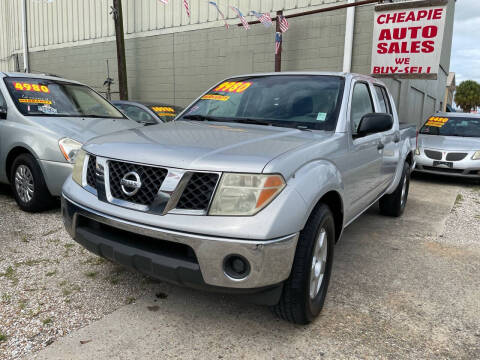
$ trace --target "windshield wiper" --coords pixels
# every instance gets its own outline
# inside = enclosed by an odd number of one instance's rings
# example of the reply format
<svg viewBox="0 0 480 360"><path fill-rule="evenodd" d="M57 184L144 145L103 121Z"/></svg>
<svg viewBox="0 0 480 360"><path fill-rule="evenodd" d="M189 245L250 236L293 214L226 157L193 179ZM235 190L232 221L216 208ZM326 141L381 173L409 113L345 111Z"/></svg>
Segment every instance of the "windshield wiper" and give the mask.
<svg viewBox="0 0 480 360"><path fill-rule="evenodd" d="M192 115L188 115L182 116L183 117L179 120L185 119L187 120L204 121L222 121L215 117L210 116L195 114Z"/></svg>

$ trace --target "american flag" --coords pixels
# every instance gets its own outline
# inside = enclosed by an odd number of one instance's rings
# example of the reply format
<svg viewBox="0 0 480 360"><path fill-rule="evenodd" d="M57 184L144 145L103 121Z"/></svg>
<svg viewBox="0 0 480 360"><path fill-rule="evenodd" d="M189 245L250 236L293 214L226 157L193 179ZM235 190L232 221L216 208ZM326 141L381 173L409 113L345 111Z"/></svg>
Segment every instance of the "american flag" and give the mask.
<svg viewBox="0 0 480 360"><path fill-rule="evenodd" d="M284 16L280 15L279 14L278 18L280 29L282 33L286 32L289 28L289 24L287 20Z"/></svg>
<svg viewBox="0 0 480 360"><path fill-rule="evenodd" d="M272 25L272 21L269 13L259 13L255 11L252 10L250 13L257 17L260 22L266 27L268 28L269 27Z"/></svg>
<svg viewBox="0 0 480 360"><path fill-rule="evenodd" d="M280 32L276 32L275 37L275 54L278 54L280 52L282 41L282 33Z"/></svg>
<svg viewBox="0 0 480 360"><path fill-rule="evenodd" d="M237 15L240 19L242 23L245 30L248 30L250 27L248 23L245 18L241 12L237 7L231 6L230 6L231 8Z"/></svg>
<svg viewBox="0 0 480 360"><path fill-rule="evenodd" d="M212 1L209 1L209 4L213 5L217 10L221 17L224 21L226 29L230 28L229 27L229 25L225 19L225 17L223 13L219 8L216 2Z"/></svg>
<svg viewBox="0 0 480 360"><path fill-rule="evenodd" d="M190 11L189 4L187 0L183 0L183 3L188 17L190 17Z"/></svg>

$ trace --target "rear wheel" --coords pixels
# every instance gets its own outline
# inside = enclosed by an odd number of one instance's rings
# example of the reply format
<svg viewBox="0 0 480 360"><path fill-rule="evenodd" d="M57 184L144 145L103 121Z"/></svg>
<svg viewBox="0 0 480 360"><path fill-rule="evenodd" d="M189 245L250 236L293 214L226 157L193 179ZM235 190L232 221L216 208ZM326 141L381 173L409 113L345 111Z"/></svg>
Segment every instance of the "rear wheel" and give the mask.
<svg viewBox="0 0 480 360"><path fill-rule="evenodd" d="M13 193L19 207L23 210L29 212L37 212L48 209L53 205L54 201L48 190L40 167L34 157L29 154L21 154L14 160L11 172L10 180Z"/></svg>
<svg viewBox="0 0 480 360"><path fill-rule="evenodd" d="M410 164L407 162L405 162L402 174L402 176L398 185L394 192L391 194L385 195L380 199L379 204L381 213L388 216L398 217L402 215L406 206L407 201L408 197L410 180Z"/></svg>
<svg viewBox="0 0 480 360"><path fill-rule="evenodd" d="M278 304L272 307L273 312L282 319L298 324L307 324L314 320L322 310L327 292L332 267L335 239L335 232L334 219L329 207L322 203L311 216L300 236L290 277L286 280L281 298Z"/></svg>

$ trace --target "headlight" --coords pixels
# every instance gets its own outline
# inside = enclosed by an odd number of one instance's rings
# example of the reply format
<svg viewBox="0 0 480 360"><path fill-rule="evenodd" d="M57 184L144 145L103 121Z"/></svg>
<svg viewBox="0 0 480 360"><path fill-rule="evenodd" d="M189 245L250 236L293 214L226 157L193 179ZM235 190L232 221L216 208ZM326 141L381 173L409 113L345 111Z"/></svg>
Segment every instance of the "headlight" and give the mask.
<svg viewBox="0 0 480 360"><path fill-rule="evenodd" d="M282 190L285 186L285 181L281 175L263 175L245 174L225 173L222 177L210 209L209 215L244 215L254 215L270 203Z"/></svg>
<svg viewBox="0 0 480 360"><path fill-rule="evenodd" d="M472 160L480 160L480 151L476 151L472 157Z"/></svg>
<svg viewBox="0 0 480 360"><path fill-rule="evenodd" d="M420 155L420 149L418 148L416 148L415 153L415 155Z"/></svg>
<svg viewBox="0 0 480 360"><path fill-rule="evenodd" d="M62 153L65 158L68 162L72 163L75 161L75 157L82 146L82 144L77 141L74 140L69 138L63 138L59 140L59 146Z"/></svg>
<svg viewBox="0 0 480 360"><path fill-rule="evenodd" d="M80 149L76 155L75 160L75 162L72 174L72 178L75 182L81 186L82 186L83 171L86 154L86 152L85 151Z"/></svg>

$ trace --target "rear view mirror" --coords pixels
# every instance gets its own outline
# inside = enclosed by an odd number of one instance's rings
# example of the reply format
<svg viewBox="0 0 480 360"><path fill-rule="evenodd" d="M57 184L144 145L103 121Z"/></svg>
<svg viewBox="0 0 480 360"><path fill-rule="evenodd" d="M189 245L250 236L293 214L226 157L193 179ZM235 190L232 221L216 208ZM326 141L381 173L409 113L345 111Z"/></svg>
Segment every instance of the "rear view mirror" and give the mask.
<svg viewBox="0 0 480 360"><path fill-rule="evenodd" d="M384 113L371 113L364 115L361 119L356 137L360 137L375 133L382 132L390 130L393 126L393 118L390 114Z"/></svg>
<svg viewBox="0 0 480 360"><path fill-rule="evenodd" d="M7 117L7 107L5 106L0 106L0 119L6 119Z"/></svg>

